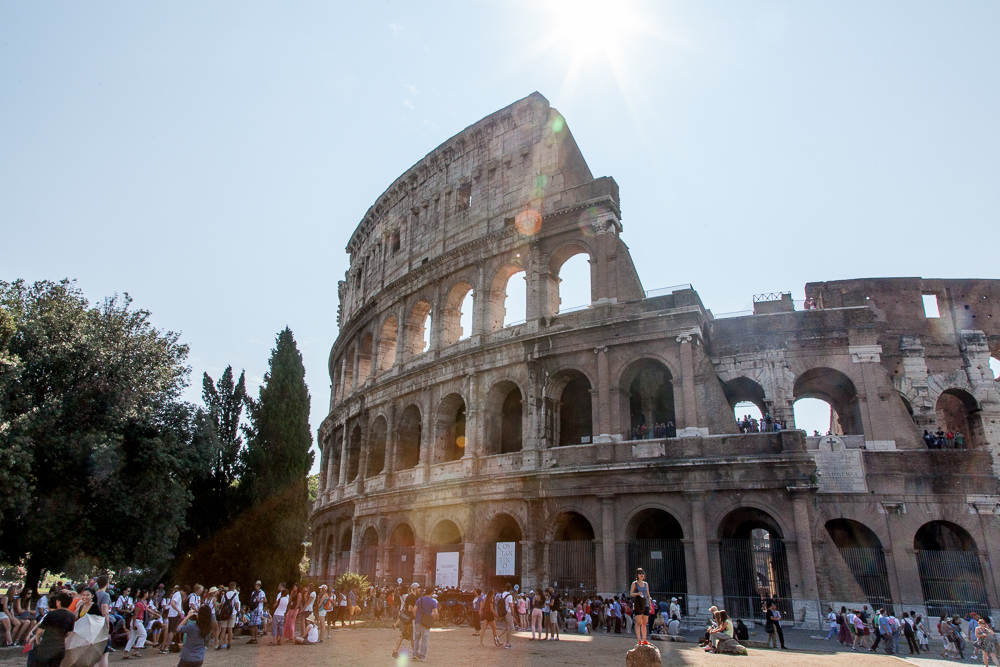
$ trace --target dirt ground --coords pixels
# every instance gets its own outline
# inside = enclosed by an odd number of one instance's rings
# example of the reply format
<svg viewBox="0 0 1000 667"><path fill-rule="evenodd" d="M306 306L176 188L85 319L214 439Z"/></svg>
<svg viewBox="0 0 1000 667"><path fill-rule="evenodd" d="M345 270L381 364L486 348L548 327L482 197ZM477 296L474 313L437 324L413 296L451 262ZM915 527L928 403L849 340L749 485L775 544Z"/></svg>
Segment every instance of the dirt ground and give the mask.
<svg viewBox="0 0 1000 667"><path fill-rule="evenodd" d="M559 642L529 641L530 633L515 633L512 650L493 647L491 636L482 648L468 626L436 629L431 632L427 658L427 664L478 667L489 665L512 667L551 665L624 665L626 651L635 646L634 636L600 634L593 636L564 634ZM335 631L330 639L319 645L270 647L265 643L247 646L245 638L237 638L233 650L208 651L204 667L377 667L408 667L410 661L405 655L396 661L390 656L399 633L389 629L355 628ZM810 642L804 632L800 644L809 647L784 651L750 649L749 657L726 656L707 654L694 643L654 643L661 652L664 665L672 667L770 667L899 667L901 660L886 655L833 650L837 643ZM160 655L153 649L147 649L140 660L124 665L156 665L160 667L172 667L178 663L178 655ZM4 651L0 659L6 664L25 664L19 651ZM943 667L941 660L912 661L922 667ZM109 664L119 664L123 652L111 653ZM789 645L796 646L795 636L789 636Z"/></svg>

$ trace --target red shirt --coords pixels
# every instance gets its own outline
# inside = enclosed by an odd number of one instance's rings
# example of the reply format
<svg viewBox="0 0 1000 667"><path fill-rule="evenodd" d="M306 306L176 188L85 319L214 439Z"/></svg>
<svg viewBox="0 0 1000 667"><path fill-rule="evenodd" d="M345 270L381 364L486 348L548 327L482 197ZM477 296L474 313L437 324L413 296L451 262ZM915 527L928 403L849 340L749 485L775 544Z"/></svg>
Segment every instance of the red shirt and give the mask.
<svg viewBox="0 0 1000 667"><path fill-rule="evenodd" d="M144 600L140 600L136 602L134 609L134 614L133 619L140 621L145 621L146 609L146 604Z"/></svg>

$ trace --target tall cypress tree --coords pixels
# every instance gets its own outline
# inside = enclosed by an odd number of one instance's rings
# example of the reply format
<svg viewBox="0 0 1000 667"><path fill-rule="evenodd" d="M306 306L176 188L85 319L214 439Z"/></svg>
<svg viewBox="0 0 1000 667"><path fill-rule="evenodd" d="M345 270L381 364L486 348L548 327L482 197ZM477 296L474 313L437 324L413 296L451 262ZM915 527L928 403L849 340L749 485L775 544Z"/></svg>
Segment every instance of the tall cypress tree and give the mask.
<svg viewBox="0 0 1000 667"><path fill-rule="evenodd" d="M291 330L286 327L278 336L258 399L249 401L250 425L240 484L241 495L250 508L245 512L254 518L246 529L253 532L253 554L248 561L246 576L260 578L265 585L274 585L280 580L290 582L298 580L308 516L308 474L313 462L311 433L309 423L310 398L304 377L305 369Z"/></svg>

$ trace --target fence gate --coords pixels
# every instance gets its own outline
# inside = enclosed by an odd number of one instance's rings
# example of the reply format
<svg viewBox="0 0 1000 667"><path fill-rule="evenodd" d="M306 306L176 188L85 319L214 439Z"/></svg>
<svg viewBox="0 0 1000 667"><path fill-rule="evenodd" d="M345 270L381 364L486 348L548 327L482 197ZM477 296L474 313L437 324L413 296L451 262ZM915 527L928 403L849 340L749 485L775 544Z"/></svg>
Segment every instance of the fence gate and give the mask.
<svg viewBox="0 0 1000 667"><path fill-rule="evenodd" d="M635 540L629 543L629 565L627 582L634 580L636 568L642 567L646 574L646 580L650 586L650 594L655 601L668 600L672 597L677 597L683 613L687 615L687 589L684 547L681 540L670 540L655 539L651 540Z"/></svg>
<svg viewBox="0 0 1000 667"><path fill-rule="evenodd" d="M917 552L917 558L922 590L929 618L939 617L942 615L964 617L973 610L983 617L989 616L989 610L984 579L978 552L972 551L940 551L922 550Z"/></svg>
<svg viewBox="0 0 1000 667"><path fill-rule="evenodd" d="M596 592L596 575L595 544L593 540L581 540L579 541L552 541L550 548L550 564L549 573L553 588L562 591L581 591L585 594Z"/></svg>
<svg viewBox="0 0 1000 667"><path fill-rule="evenodd" d="M397 546L388 548L388 557L385 575L394 584L399 578L403 579L403 584L407 586L414 581L414 565L415 547L409 546Z"/></svg>
<svg viewBox="0 0 1000 667"><path fill-rule="evenodd" d="M792 616L792 604L786 552L783 540L774 538L751 538L747 539L722 539L720 545L721 571L726 610L731 618L755 619L763 621L765 617L763 606L766 601L774 600L783 618L791 620Z"/></svg>
<svg viewBox="0 0 1000 667"><path fill-rule="evenodd" d="M378 551L378 547L373 545L365 548L360 551L358 564L359 574L366 576L373 585L376 581L376 575Z"/></svg>
<svg viewBox="0 0 1000 667"><path fill-rule="evenodd" d="M890 614L894 613L884 553L882 547L847 547L838 549L842 556L873 609L883 609Z"/></svg>

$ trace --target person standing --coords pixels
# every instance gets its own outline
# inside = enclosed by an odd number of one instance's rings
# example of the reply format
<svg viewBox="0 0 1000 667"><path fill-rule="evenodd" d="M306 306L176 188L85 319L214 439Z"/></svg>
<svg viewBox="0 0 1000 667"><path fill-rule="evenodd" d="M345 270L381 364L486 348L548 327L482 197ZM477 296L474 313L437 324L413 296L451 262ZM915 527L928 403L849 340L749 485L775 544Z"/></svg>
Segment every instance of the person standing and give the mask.
<svg viewBox="0 0 1000 667"><path fill-rule="evenodd" d="M500 647L500 642L496 627L495 598L494 591L491 587L484 597L481 604L481 615L483 628L480 635L480 646L483 646L486 630L491 628L495 646Z"/></svg>
<svg viewBox="0 0 1000 667"><path fill-rule="evenodd" d="M636 580L631 583L630 596L633 603L634 627L638 645L648 645L647 637L648 627L648 610L652 608L652 600L649 591L649 587L644 570L639 567L636 571Z"/></svg>
<svg viewBox="0 0 1000 667"><path fill-rule="evenodd" d="M765 616L766 624L771 624L774 632L779 640L781 649L785 649L783 634L780 622L781 618L781 614L778 610L775 602L773 599L765 609Z"/></svg>
<svg viewBox="0 0 1000 667"><path fill-rule="evenodd" d="M73 631L76 619L75 615L67 609L72 602L72 598L67 593L59 592L54 595L50 593L49 605L55 608L47 612L38 625L35 631L35 640L34 647L29 655L28 663L30 667L59 667L65 655L65 639L67 634Z"/></svg>
<svg viewBox="0 0 1000 667"><path fill-rule="evenodd" d="M506 640L504 648L509 649L513 648L510 642L515 617L517 612L516 604L512 594L512 584L507 583L502 598L502 607L505 618L506 636Z"/></svg>
<svg viewBox="0 0 1000 667"><path fill-rule="evenodd" d="M98 589L95 596L95 602L104 618L108 628L109 634L109 638L101 658L100 663L100 667L107 667L108 663L108 654L114 650L111 646L110 634L114 628L110 615L111 603L111 598L108 592L109 577L106 575L102 575L97 578L97 582Z"/></svg>
<svg viewBox="0 0 1000 667"><path fill-rule="evenodd" d="M394 659L399 657L399 650L404 640L408 640L410 644L411 657L414 655L414 621L415 605L418 598L417 592L419 588L418 583L412 583L409 589L409 593L402 597L399 611L400 635L392 655Z"/></svg>
<svg viewBox="0 0 1000 667"><path fill-rule="evenodd" d="M329 631L326 624L326 617L329 610L327 603L330 598L327 585L323 584L319 588L316 605L318 620L318 629L319 643L329 636Z"/></svg>
<svg viewBox="0 0 1000 667"><path fill-rule="evenodd" d="M223 648L232 649L232 635L235 619L239 616L241 608L236 581L230 581L229 590L223 593L217 606L216 615L220 630L219 644L215 647L217 651Z"/></svg>
<svg viewBox="0 0 1000 667"><path fill-rule="evenodd" d="M147 595L145 591L138 591L135 599L133 612L130 624L130 629L129 638L125 648L125 654L122 659L141 657L137 650L144 648L147 635L146 628L147 607L146 600Z"/></svg>
<svg viewBox="0 0 1000 667"><path fill-rule="evenodd" d="M543 639L542 629L543 621L543 611L544 601L542 596L542 592L539 590L531 592L532 596L531 623L531 640L535 640L536 627L539 641Z"/></svg>
<svg viewBox="0 0 1000 667"><path fill-rule="evenodd" d="M990 626L986 618L977 618L977 626L974 634L976 643L983 658L985 667L991 667L989 666L991 656L994 663L1000 667L1000 658L998 658L998 644L993 630Z"/></svg>
<svg viewBox="0 0 1000 667"><path fill-rule="evenodd" d="M560 637L559 632L559 618L561 607L561 601L559 597L555 592L554 588L549 587L550 599L549 626L549 635L552 640L559 641Z"/></svg>
<svg viewBox="0 0 1000 667"><path fill-rule="evenodd" d="M263 621L264 608L266 601L266 595L261 587L261 581L257 580L254 585L254 590L251 594L250 599L250 609L248 621L250 626L251 638L248 644L254 644L258 643L258 633Z"/></svg>
<svg viewBox="0 0 1000 667"><path fill-rule="evenodd" d="M289 603L289 594L283 581L279 585L274 609L272 611L272 641L268 644L281 646L284 631L285 617Z"/></svg>
<svg viewBox="0 0 1000 667"><path fill-rule="evenodd" d="M472 610L471 619L475 631L472 636L479 636L481 629L481 616L482 592L480 588L476 588L474 592L474 597L472 603Z"/></svg>
<svg viewBox="0 0 1000 667"><path fill-rule="evenodd" d="M212 633L212 613L209 605L203 605L197 608L191 608L178 628L178 634L185 635L186 640L181 651L178 667L201 667L205 658L206 640ZM191 618L196 618L196 624L186 624Z"/></svg>
<svg viewBox="0 0 1000 667"><path fill-rule="evenodd" d="M179 585L175 585L172 593L169 598L164 597L167 607L167 626L166 631L162 633L163 637L159 652L163 654L169 653L169 646L178 627L182 614L183 597L181 593Z"/></svg>
<svg viewBox="0 0 1000 667"><path fill-rule="evenodd" d="M414 643L414 656L417 660L425 661L428 647L429 631L438 618L437 601L429 595L425 594L417 600L415 608Z"/></svg>

